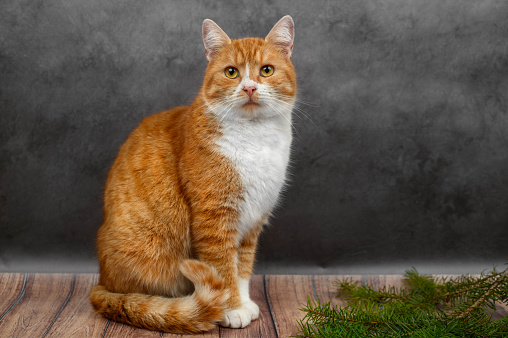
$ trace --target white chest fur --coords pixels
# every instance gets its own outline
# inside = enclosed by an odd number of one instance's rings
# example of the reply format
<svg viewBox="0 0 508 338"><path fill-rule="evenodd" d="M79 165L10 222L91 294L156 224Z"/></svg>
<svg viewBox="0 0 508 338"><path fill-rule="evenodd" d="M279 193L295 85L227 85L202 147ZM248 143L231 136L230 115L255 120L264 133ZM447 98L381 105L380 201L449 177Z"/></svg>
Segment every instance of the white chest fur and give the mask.
<svg viewBox="0 0 508 338"><path fill-rule="evenodd" d="M240 203L239 235L239 241L247 231L256 224L274 208L285 180L290 151L290 147L292 138L290 117L278 116L265 119L253 120L226 120L221 123L222 136L217 140L221 153L229 159L238 172L242 181L243 199Z"/></svg>

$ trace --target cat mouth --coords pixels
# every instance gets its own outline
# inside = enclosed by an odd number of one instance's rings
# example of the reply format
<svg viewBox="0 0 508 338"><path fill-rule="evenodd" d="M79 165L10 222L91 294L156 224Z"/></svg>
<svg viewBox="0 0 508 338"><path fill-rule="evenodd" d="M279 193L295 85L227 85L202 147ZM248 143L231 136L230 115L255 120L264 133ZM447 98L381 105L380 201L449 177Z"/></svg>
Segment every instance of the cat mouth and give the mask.
<svg viewBox="0 0 508 338"><path fill-rule="evenodd" d="M241 106L245 109L251 111L255 109L261 105L257 102L250 100Z"/></svg>
<svg viewBox="0 0 508 338"><path fill-rule="evenodd" d="M253 101L249 101L247 102L242 106L259 106L260 104L260 103Z"/></svg>

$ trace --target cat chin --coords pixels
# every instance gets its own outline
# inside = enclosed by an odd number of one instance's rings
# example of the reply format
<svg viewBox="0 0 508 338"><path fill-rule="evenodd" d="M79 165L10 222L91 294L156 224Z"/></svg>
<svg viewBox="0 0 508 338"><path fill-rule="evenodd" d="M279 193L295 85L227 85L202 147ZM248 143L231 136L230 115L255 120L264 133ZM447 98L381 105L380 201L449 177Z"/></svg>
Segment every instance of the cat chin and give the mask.
<svg viewBox="0 0 508 338"><path fill-rule="evenodd" d="M253 102L248 102L239 107L237 111L238 116L242 118L253 119L258 119L269 118L280 115L278 113L265 104Z"/></svg>
<svg viewBox="0 0 508 338"><path fill-rule="evenodd" d="M218 107L211 108L211 112L217 116L222 121L230 120L232 121L239 120L237 121L248 120L261 120L279 117L286 120L290 119L292 109L292 105L288 104L284 106L278 106L274 107L275 104L271 104L267 102L259 101L253 101L245 100L245 101L230 108Z"/></svg>
<svg viewBox="0 0 508 338"><path fill-rule="evenodd" d="M259 103L251 101L248 101L248 102L242 105L241 108L249 112L254 112L254 111L259 109L261 106Z"/></svg>
<svg viewBox="0 0 508 338"><path fill-rule="evenodd" d="M265 109L257 109L250 112L244 110L244 114L241 115L243 116L239 116L239 120L260 121L271 120L275 118L275 119L279 119L279 118L287 121L290 118L287 116L281 116L283 115L276 112Z"/></svg>

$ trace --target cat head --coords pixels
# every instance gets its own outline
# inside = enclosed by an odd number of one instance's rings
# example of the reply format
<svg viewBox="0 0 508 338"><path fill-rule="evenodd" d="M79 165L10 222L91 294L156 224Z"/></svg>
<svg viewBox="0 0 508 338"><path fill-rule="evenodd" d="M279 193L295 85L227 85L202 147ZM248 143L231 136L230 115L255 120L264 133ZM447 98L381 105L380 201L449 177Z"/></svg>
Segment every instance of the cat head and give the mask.
<svg viewBox="0 0 508 338"><path fill-rule="evenodd" d="M291 16L285 16L277 22L265 39L257 38L247 38L235 40L231 40L223 30L212 20L206 19L203 23L203 40L208 64L202 90L202 94L209 108L221 118L259 118L290 114L295 100L296 92L296 77L291 60L294 36L294 24Z"/></svg>

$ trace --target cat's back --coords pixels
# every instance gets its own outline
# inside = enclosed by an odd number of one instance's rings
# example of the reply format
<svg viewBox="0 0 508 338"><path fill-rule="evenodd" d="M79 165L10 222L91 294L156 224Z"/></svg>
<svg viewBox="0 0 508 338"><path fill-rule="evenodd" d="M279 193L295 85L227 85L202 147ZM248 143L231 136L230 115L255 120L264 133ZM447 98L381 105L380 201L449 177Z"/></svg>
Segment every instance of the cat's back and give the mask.
<svg viewBox="0 0 508 338"><path fill-rule="evenodd" d="M137 128L132 132L122 146L108 176L105 193L105 207L106 215L109 207L120 206L119 201L130 201L134 199L145 200L156 193L167 194L167 187L178 185L177 165L182 152L184 133L186 122L186 114L189 110L189 106L180 106L144 118Z"/></svg>
<svg viewBox="0 0 508 338"><path fill-rule="evenodd" d="M130 134L128 138L122 146L118 157L126 155L134 155L132 152L136 153L142 151L150 150L144 148L148 147L151 149L150 154L168 147L172 150L176 150L180 146L180 141L183 136L178 134L184 129L186 112L189 110L189 106L180 106L172 109L163 111L144 118L137 128Z"/></svg>

